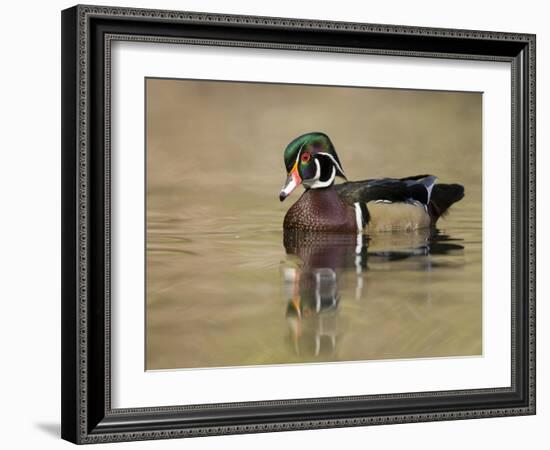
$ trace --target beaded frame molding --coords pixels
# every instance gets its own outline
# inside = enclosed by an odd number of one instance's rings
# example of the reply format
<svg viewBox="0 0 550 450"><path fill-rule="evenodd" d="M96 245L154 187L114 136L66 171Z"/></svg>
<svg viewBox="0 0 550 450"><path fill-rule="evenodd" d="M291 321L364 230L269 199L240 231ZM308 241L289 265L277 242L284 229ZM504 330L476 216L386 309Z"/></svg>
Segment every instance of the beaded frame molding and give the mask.
<svg viewBox="0 0 550 450"><path fill-rule="evenodd" d="M263 17L242 16L79 5L62 11L62 437L77 444L229 434L491 417L535 414L535 35L524 34ZM111 43L116 40L276 49L494 61L511 63L512 205L512 293L511 386L498 388L341 397L126 409L111 408L110 298L110 89Z"/></svg>

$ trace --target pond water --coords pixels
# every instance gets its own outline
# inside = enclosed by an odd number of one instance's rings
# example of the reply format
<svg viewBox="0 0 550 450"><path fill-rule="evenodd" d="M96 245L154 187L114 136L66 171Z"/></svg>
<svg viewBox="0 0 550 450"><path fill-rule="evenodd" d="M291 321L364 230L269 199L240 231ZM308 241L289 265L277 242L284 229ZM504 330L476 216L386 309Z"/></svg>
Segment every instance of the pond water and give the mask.
<svg viewBox="0 0 550 450"><path fill-rule="evenodd" d="M221 207L214 214L210 207L194 205L174 213L173 202L183 201L180 197L149 194L149 200L156 208L147 214L147 254L146 369L197 368L252 365L478 355L482 353L481 250L481 222L479 205L457 204L449 216L440 220L438 229L404 233L382 233L370 236L283 232L281 211L258 208L244 209L242 215L226 214ZM237 205L226 205L228 211L235 211Z"/></svg>

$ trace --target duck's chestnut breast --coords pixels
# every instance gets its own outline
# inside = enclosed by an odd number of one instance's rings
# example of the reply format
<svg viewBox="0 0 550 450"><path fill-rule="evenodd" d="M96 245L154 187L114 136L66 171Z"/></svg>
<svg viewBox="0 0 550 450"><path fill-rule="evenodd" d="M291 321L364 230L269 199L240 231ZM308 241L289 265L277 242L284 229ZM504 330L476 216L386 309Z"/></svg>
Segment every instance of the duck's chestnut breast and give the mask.
<svg viewBox="0 0 550 450"><path fill-rule="evenodd" d="M321 189L312 189L306 190L298 200L290 207L285 216L283 226L286 229L296 229L308 231L339 232L357 232L357 225L355 211L353 207L343 201L335 190L330 187Z"/></svg>

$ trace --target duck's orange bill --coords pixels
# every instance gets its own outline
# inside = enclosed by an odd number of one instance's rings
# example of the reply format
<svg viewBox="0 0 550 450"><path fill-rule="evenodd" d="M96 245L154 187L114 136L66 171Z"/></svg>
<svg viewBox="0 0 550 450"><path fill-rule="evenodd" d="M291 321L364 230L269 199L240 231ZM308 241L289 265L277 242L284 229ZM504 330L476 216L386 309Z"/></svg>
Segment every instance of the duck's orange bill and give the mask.
<svg viewBox="0 0 550 450"><path fill-rule="evenodd" d="M302 180L298 172L298 162L296 162L288 175L285 183L280 193L280 201L282 201L292 193L302 182Z"/></svg>

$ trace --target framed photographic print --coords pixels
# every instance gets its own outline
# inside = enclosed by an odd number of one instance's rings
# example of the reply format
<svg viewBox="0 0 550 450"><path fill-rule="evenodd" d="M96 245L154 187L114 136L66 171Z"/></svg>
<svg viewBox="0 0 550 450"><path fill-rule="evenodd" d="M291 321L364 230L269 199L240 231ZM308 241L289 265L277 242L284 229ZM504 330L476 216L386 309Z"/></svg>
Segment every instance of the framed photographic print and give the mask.
<svg viewBox="0 0 550 450"><path fill-rule="evenodd" d="M76 443L87 443L535 414L535 35L91 6L76 6L62 12L62 437Z"/></svg>

